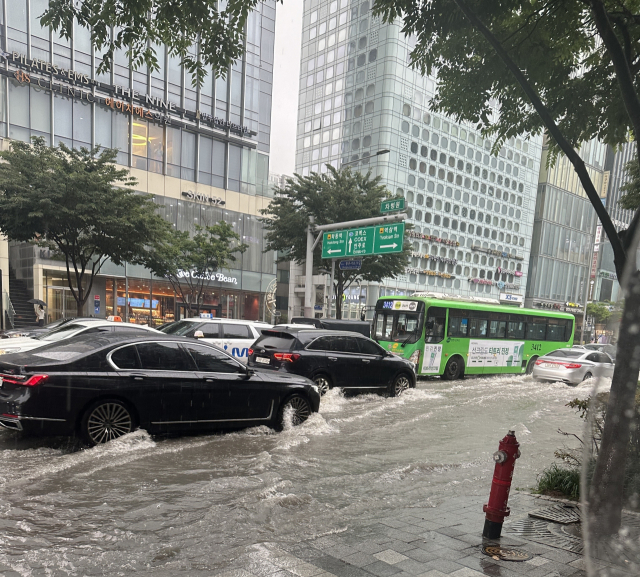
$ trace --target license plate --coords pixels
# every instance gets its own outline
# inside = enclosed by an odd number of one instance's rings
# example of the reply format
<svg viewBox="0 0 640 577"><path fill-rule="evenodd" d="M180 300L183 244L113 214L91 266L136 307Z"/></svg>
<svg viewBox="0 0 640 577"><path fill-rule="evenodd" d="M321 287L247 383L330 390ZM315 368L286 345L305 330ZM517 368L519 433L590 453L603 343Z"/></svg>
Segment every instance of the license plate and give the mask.
<svg viewBox="0 0 640 577"><path fill-rule="evenodd" d="M266 364L270 364L270 359L268 358L260 357L256 357L255 360L257 363Z"/></svg>
<svg viewBox="0 0 640 577"><path fill-rule="evenodd" d="M0 388L2 388L3 384L3 380L1 376L0 378Z"/></svg>
<svg viewBox="0 0 640 577"><path fill-rule="evenodd" d="M542 366L544 368L556 368L559 366L555 363L543 363Z"/></svg>

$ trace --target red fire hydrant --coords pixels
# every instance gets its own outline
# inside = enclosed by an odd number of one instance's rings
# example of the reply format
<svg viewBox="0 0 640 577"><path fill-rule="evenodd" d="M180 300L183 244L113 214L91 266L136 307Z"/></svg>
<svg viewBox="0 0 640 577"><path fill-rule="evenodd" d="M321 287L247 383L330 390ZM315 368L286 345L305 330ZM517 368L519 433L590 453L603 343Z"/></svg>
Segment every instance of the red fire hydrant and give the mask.
<svg viewBox="0 0 640 577"><path fill-rule="evenodd" d="M510 510L507 504L516 460L520 457L519 444L516 439L514 431L510 431L500 442L498 451L494 453L493 457L496 464L488 503L483 506L483 510L486 514L483 537L493 539L500 538L504 518L510 514Z"/></svg>

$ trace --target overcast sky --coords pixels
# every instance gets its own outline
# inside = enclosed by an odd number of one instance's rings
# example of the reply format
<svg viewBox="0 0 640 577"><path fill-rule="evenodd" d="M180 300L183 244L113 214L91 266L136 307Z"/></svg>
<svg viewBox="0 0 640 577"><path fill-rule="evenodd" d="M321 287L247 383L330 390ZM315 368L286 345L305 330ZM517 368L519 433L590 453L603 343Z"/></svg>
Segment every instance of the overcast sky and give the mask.
<svg viewBox="0 0 640 577"><path fill-rule="evenodd" d="M277 3L276 15L275 48L271 132L270 173L292 175L295 168L296 129L298 106L303 0L285 0L283 4Z"/></svg>

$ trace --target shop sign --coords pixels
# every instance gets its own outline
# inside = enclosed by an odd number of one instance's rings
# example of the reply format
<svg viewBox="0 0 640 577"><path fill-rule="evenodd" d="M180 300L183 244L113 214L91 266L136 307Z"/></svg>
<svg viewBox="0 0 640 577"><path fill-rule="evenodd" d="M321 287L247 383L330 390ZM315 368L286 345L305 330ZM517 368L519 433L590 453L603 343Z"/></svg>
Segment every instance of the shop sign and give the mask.
<svg viewBox="0 0 640 577"><path fill-rule="evenodd" d="M507 274L512 276L521 277L523 276L523 272L512 269L507 269L499 267L496 270L497 274Z"/></svg>
<svg viewBox="0 0 640 577"><path fill-rule="evenodd" d="M600 270L599 272L598 270L598 276L604 279L613 280L617 280L617 274L612 272Z"/></svg>
<svg viewBox="0 0 640 577"><path fill-rule="evenodd" d="M212 196L201 193L196 193L190 190L181 192L183 196L191 200L194 200L202 202L207 202L214 206L221 206L226 204L226 201L219 197Z"/></svg>
<svg viewBox="0 0 640 577"><path fill-rule="evenodd" d="M214 129L233 132L243 136L253 136L257 134L246 126L238 125L199 110L193 111L183 109L171 102L148 94L141 94L137 91L117 85L111 85L97 81L84 74L36 58L32 59L21 53L0 51L0 55L7 63L19 68L15 71L0 70L5 75L10 73L22 84L36 85L44 89L92 103L97 102L125 113L129 113L162 124L171 124L196 130L200 128L180 121L184 119L196 123L206 124ZM94 93L96 89L108 94L108 96L99 96ZM49 76L50 80L36 76L37 74ZM114 96L121 96L125 101L117 100ZM60 79L64 84L53 80ZM87 90L80 88L85 86Z"/></svg>
<svg viewBox="0 0 640 577"><path fill-rule="evenodd" d="M509 253L504 251L500 251L491 249L483 248L478 245L471 246L471 250L479 252L483 252L483 253L504 258L510 258L523 261L525 258L514 253Z"/></svg>
<svg viewBox="0 0 640 577"><path fill-rule="evenodd" d="M522 295L518 295L509 293L500 293L499 298L500 302L505 302L517 304L524 304L524 298Z"/></svg>
<svg viewBox="0 0 640 577"><path fill-rule="evenodd" d="M433 260L437 262L442 262L448 264L456 265L458 263L457 259L437 256L433 256L428 254L423 254L418 252L412 251L411 256L415 258L420 258L429 259Z"/></svg>
<svg viewBox="0 0 640 577"><path fill-rule="evenodd" d="M405 272L408 274L423 274L429 276L433 276L448 279L455 279L456 277L448 273L441 272L423 269L420 269L412 267L408 267Z"/></svg>
<svg viewBox="0 0 640 577"><path fill-rule="evenodd" d="M501 281L495 281L486 279L476 278L469 278L468 280L470 283L496 286L501 290L503 289L520 290L520 285L512 283L508 283Z"/></svg>
<svg viewBox="0 0 640 577"><path fill-rule="evenodd" d="M562 310L562 305L559 303L548 302L544 302L538 301L540 302L535 302L534 301L533 306L540 308L559 310Z"/></svg>
<svg viewBox="0 0 640 577"><path fill-rule="evenodd" d="M435 235L425 235L414 231L410 231L406 234L411 238L415 238L452 246L460 246L459 242L434 236Z"/></svg>
<svg viewBox="0 0 640 577"><path fill-rule="evenodd" d="M189 278L204 280L215 281L223 283L238 285L237 277L229 277L221 273L208 272L201 274L194 270L190 271L182 271L182 270L177 273L177 278Z"/></svg>

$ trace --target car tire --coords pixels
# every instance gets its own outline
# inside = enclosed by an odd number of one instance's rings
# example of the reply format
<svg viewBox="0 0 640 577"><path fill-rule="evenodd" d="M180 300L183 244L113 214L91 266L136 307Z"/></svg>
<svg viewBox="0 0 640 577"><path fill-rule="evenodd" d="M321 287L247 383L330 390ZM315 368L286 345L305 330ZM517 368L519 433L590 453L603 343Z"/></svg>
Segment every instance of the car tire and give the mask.
<svg viewBox="0 0 640 577"><path fill-rule="evenodd" d="M278 412L276 424L276 429L280 431L284 429L286 422L286 412L290 409L292 410L291 425L296 427L306 421L311 414L311 405L307 398L299 394L294 394L287 399L281 406Z"/></svg>
<svg viewBox="0 0 640 577"><path fill-rule="evenodd" d="M525 374L527 375L531 375L535 366L535 363L539 357L535 356L533 357L532 357L527 365L526 371Z"/></svg>
<svg viewBox="0 0 640 577"><path fill-rule="evenodd" d="M101 399L88 407L81 420L80 431L83 441L91 446L108 442L135 430L136 424L134 413L128 405L117 399Z"/></svg>
<svg viewBox="0 0 640 577"><path fill-rule="evenodd" d="M413 386L411 378L407 374L403 373L394 378L389 389L388 393L390 397L397 397Z"/></svg>
<svg viewBox="0 0 640 577"><path fill-rule="evenodd" d="M593 377L592 373L588 372L583 376L582 382L583 380L583 382Z"/></svg>
<svg viewBox="0 0 640 577"><path fill-rule="evenodd" d="M313 381L318 388L320 395L323 396L328 392L328 390L332 388L332 384L331 380L329 376L325 374L319 374L313 377Z"/></svg>
<svg viewBox="0 0 640 577"><path fill-rule="evenodd" d="M442 377L446 380L456 380L462 378L464 371L464 363L463 359L459 356L454 356L448 360L443 373Z"/></svg>

